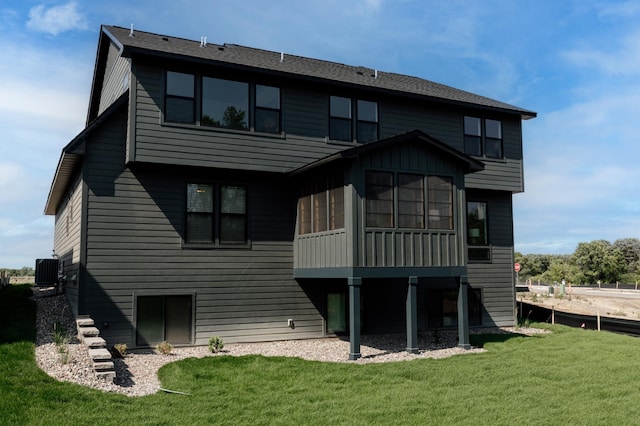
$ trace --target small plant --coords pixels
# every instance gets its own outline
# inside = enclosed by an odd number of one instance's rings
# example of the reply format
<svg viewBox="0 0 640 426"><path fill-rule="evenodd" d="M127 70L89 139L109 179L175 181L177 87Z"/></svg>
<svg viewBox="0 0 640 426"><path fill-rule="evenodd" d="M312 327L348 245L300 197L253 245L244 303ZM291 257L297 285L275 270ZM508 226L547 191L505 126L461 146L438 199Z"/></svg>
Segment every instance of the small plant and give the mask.
<svg viewBox="0 0 640 426"><path fill-rule="evenodd" d="M113 347L114 351L118 356L123 358L126 356L127 350L127 345L124 343L115 343Z"/></svg>
<svg viewBox="0 0 640 426"><path fill-rule="evenodd" d="M168 341L164 341L162 342L157 344L156 346L156 350L160 353L164 355L166 355L170 354L173 348L173 347Z"/></svg>
<svg viewBox="0 0 640 426"><path fill-rule="evenodd" d="M53 338L54 343L59 356L59 359L62 364L67 364L70 360L70 354L67 345L70 341L70 338L66 329L61 322L54 323Z"/></svg>
<svg viewBox="0 0 640 426"><path fill-rule="evenodd" d="M209 345L208 343L209 351L212 353L217 353L223 349L224 348L224 344L223 340L219 337L218 336L214 336L209 339Z"/></svg>

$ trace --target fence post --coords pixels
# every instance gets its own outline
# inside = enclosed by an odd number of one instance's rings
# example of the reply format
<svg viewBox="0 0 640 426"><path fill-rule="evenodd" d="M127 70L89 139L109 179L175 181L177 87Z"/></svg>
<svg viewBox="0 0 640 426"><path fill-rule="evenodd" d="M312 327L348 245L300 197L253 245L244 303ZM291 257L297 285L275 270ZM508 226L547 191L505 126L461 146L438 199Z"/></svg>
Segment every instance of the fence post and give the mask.
<svg viewBox="0 0 640 426"><path fill-rule="evenodd" d="M552 325L555 324L555 307L556 306L552 305Z"/></svg>

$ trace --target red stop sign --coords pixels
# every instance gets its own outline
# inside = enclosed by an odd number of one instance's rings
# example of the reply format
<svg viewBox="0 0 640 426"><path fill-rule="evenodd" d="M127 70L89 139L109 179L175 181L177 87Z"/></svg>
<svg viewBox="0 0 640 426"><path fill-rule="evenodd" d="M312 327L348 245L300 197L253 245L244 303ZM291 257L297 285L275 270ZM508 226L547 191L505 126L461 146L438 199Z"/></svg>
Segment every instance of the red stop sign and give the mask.
<svg viewBox="0 0 640 426"><path fill-rule="evenodd" d="M514 268L515 272L519 272L521 268L521 265L519 263L515 263L514 266Z"/></svg>

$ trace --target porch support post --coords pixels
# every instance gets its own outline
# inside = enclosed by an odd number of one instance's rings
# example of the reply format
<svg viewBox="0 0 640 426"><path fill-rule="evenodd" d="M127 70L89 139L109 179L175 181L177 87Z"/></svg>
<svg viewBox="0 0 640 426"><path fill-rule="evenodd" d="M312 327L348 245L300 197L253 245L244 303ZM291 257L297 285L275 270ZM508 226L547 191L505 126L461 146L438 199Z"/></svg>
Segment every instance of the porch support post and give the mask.
<svg viewBox="0 0 640 426"><path fill-rule="evenodd" d="M362 277L348 277L349 297L349 312L350 316L349 320L350 330L350 349L349 360L356 360L361 357L360 348L360 330L361 326L360 317L360 292L362 281Z"/></svg>
<svg viewBox="0 0 640 426"><path fill-rule="evenodd" d="M471 347L469 337L468 299L468 280L466 276L458 277L458 298L457 302L458 316L458 326L459 342L458 347L466 349L470 349Z"/></svg>
<svg viewBox="0 0 640 426"><path fill-rule="evenodd" d="M407 346L406 351L409 353L417 353L419 352L417 341L418 334L417 329L417 288L418 278L415 276L409 276L406 302L406 314L407 336Z"/></svg>

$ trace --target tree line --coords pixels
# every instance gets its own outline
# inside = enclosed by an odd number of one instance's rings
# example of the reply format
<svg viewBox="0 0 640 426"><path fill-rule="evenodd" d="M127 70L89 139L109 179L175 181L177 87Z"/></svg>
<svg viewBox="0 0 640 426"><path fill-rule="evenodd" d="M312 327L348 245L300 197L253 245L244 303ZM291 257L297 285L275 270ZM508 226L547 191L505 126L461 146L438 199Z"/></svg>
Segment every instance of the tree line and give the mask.
<svg viewBox="0 0 640 426"><path fill-rule="evenodd" d="M0 268L0 272L4 272L6 275L13 276L34 276L35 272L34 268L26 266L18 269L6 268Z"/></svg>
<svg viewBox="0 0 640 426"><path fill-rule="evenodd" d="M534 254L524 255L518 252L515 253L515 261L521 265L519 276L520 281L529 279L547 283L560 282L564 279L567 283L578 284L618 283L635 283L640 281L640 240L636 238L617 239L613 244L605 240L597 240L579 243L573 254L556 255Z"/></svg>

